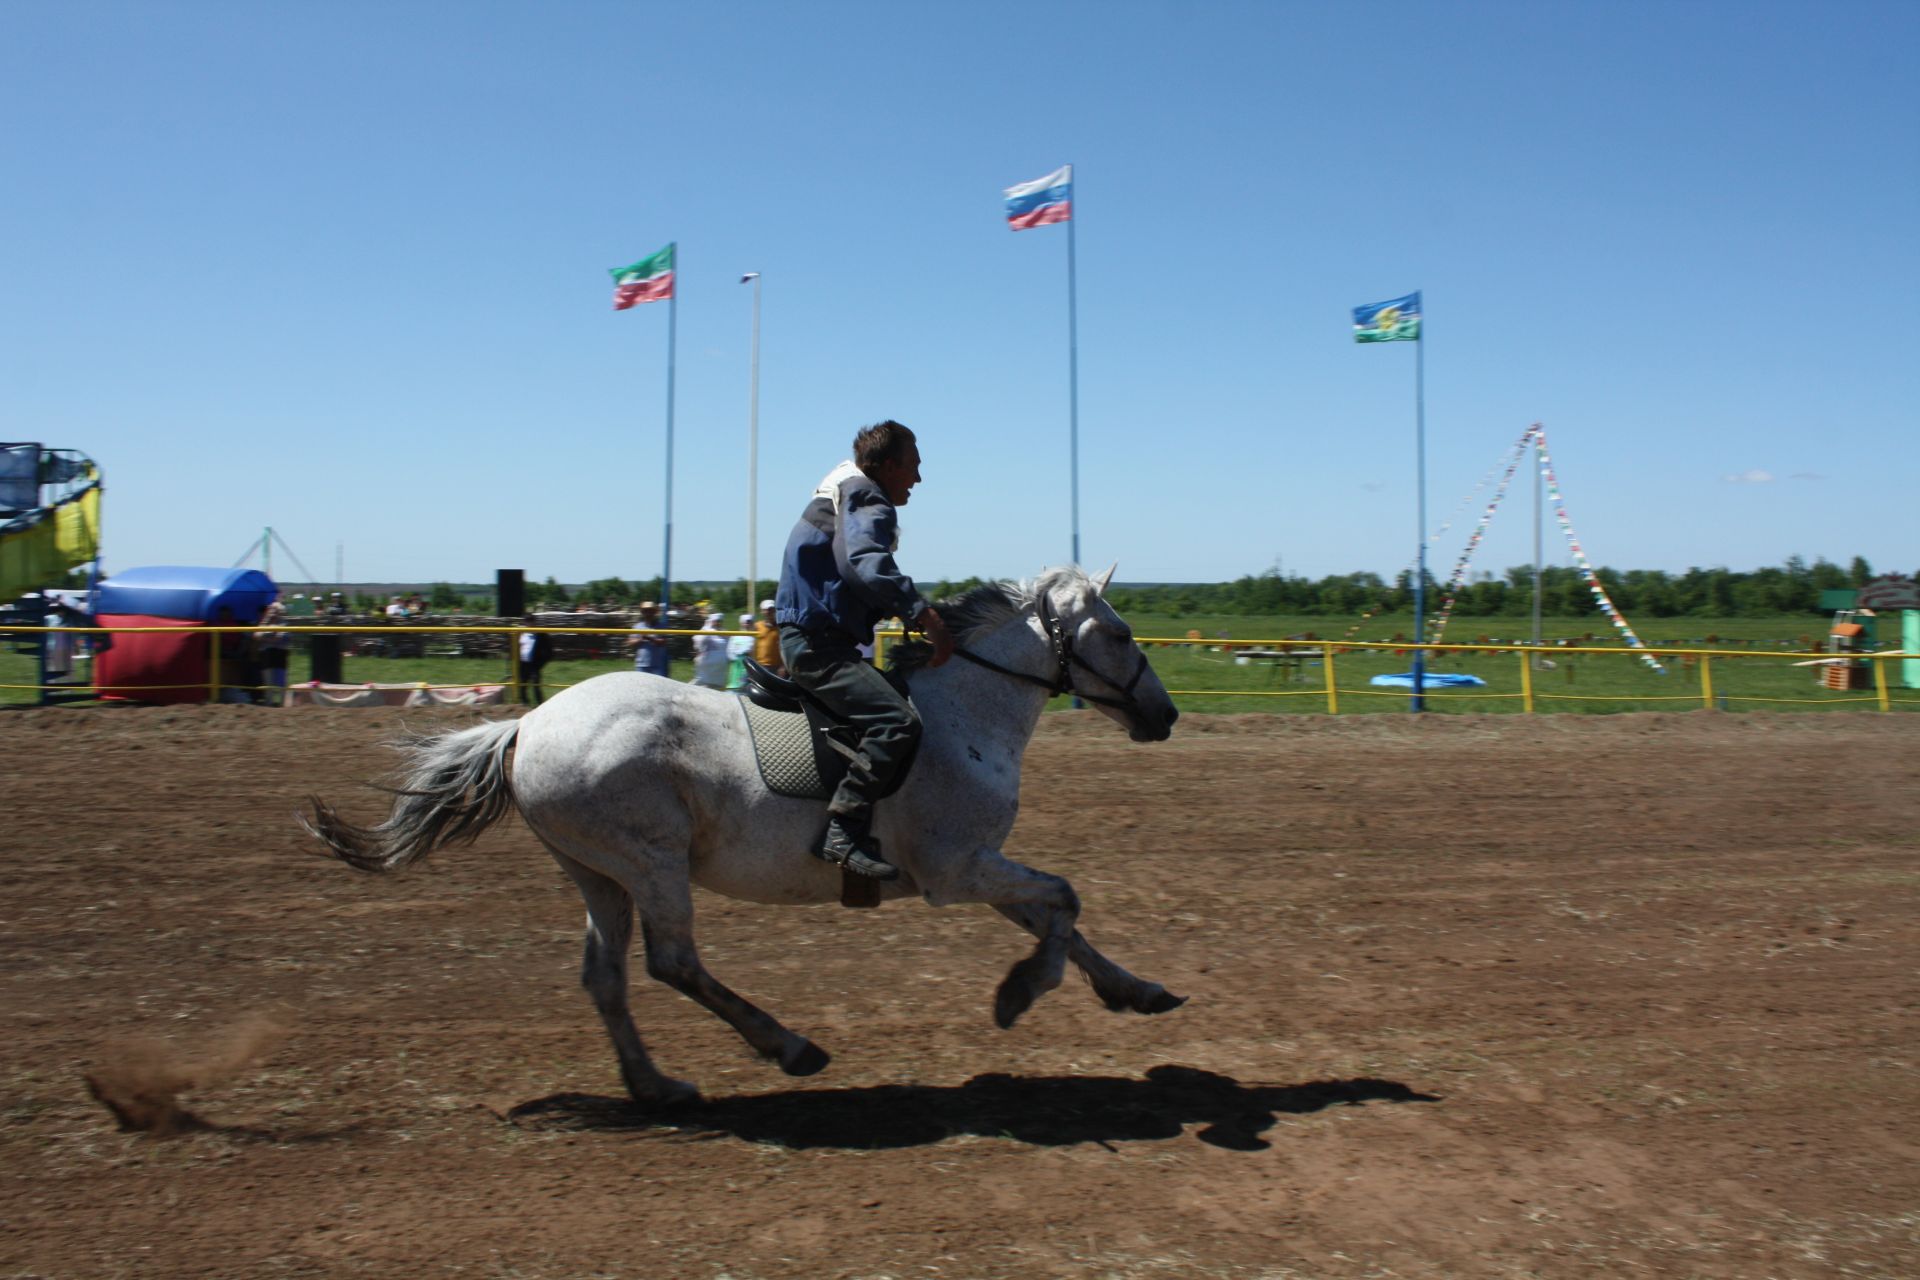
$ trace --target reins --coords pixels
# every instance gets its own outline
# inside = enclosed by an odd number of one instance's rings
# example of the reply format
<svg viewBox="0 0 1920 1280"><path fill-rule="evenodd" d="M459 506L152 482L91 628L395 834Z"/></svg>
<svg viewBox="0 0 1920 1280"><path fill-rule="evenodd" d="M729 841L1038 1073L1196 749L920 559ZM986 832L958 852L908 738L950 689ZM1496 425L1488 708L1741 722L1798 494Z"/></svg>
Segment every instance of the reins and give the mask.
<svg viewBox="0 0 1920 1280"><path fill-rule="evenodd" d="M1009 668L957 645L955 654L979 666L1047 690L1050 697L1071 694L1084 700L1136 714L1142 711L1133 693L1149 665L1144 652L1136 650L1138 661L1130 679L1123 685L1095 668L1076 652L1072 639L1054 611L1049 597L1041 591L1038 612L1058 666L1053 679ZM1075 687L1072 676L1072 666L1078 666L1109 686L1120 691L1118 699L1090 693Z"/></svg>

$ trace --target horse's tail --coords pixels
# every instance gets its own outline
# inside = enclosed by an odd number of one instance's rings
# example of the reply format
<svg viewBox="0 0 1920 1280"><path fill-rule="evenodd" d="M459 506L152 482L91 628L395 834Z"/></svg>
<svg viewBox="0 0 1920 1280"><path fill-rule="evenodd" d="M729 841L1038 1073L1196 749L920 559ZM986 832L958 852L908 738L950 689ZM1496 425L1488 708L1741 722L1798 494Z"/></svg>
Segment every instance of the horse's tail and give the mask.
<svg viewBox="0 0 1920 1280"><path fill-rule="evenodd" d="M392 789L397 798L387 820L366 828L345 821L334 808L313 795L313 816L298 815L302 827L325 843L329 853L361 871L384 872L403 868L442 847L470 842L512 808L514 800L506 772L506 756L520 726L518 719L505 719L443 734L419 737L401 747L411 759L402 784Z"/></svg>

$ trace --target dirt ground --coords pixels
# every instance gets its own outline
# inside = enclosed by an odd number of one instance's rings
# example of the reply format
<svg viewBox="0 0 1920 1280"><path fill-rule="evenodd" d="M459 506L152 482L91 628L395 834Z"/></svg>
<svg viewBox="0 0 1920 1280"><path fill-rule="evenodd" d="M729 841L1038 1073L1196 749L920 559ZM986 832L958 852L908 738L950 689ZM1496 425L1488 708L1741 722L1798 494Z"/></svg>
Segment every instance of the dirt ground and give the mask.
<svg viewBox="0 0 1920 1280"><path fill-rule="evenodd" d="M664 1070L699 1082L709 1102L670 1116L631 1107L578 979L579 899L517 819L397 877L368 877L310 855L290 815L310 790L372 817L398 728L464 724L463 713L215 708L26 710L0 716L0 1277L1015 1277L1912 1276L1920 1273L1920 866L1920 717L1690 714L1538 717L1186 717L1168 744L1136 746L1093 714L1047 716L1030 756L1014 855L1075 881L1093 942L1192 1001L1163 1017L1111 1014L1073 977L1006 1033L990 1023L992 989L1027 941L984 908L774 909L700 897L703 954L715 973L836 1055L825 1074L796 1081L757 1061L717 1019L640 976L634 1014ZM124 1130L89 1093L87 1075L156 1109L178 1092L170 1135Z"/></svg>

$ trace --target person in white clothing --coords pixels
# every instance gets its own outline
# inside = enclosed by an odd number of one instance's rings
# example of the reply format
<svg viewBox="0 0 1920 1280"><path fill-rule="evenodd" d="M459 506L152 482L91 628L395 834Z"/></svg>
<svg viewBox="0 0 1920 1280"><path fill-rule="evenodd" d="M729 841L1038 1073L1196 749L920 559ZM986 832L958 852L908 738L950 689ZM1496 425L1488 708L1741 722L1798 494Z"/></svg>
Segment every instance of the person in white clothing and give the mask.
<svg viewBox="0 0 1920 1280"><path fill-rule="evenodd" d="M714 612L707 615L701 632L693 638L694 664L692 683L715 689L725 689L727 682L728 651L727 637L718 634L724 620L722 613Z"/></svg>

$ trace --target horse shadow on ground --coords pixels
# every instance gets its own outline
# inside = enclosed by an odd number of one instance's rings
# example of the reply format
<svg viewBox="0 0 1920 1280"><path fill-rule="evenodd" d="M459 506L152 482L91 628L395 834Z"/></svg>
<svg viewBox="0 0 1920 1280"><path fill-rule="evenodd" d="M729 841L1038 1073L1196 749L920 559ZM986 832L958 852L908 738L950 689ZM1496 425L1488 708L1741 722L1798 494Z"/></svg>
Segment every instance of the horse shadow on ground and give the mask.
<svg viewBox="0 0 1920 1280"><path fill-rule="evenodd" d="M1228 1150L1257 1151L1272 1145L1260 1136L1283 1114L1303 1114L1372 1102L1437 1102L1440 1098L1392 1081L1362 1078L1281 1086L1243 1085L1228 1077L1192 1067L1165 1064L1148 1070L1143 1078L978 1076L959 1086L890 1085L826 1090L803 1089L712 1100L670 1108L644 1107L622 1098L572 1093L555 1094L514 1106L503 1117L516 1126L537 1129L623 1131L739 1139L791 1148L885 1149L934 1144L959 1135L998 1137L1039 1146L1173 1139L1196 1123L1198 1140Z"/></svg>

